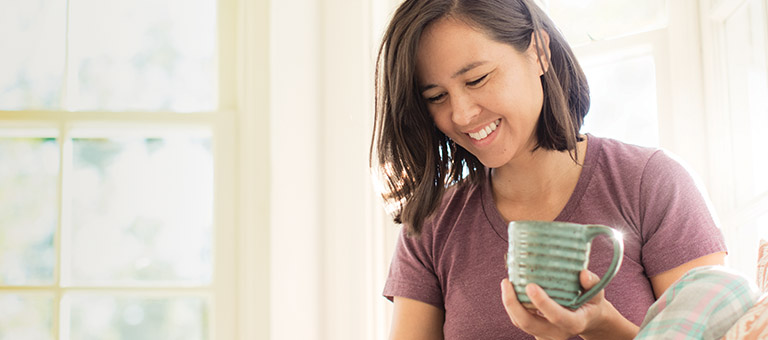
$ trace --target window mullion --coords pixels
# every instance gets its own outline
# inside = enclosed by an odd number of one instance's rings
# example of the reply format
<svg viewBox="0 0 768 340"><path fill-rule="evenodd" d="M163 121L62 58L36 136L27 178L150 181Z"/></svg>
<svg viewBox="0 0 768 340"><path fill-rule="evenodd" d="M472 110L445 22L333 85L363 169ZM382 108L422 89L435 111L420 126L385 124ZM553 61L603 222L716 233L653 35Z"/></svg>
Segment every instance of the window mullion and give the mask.
<svg viewBox="0 0 768 340"><path fill-rule="evenodd" d="M61 300L63 296L62 288L62 276L64 273L64 249L63 245L65 225L67 223L69 214L67 201L66 197L68 188L67 184L68 178L67 179L68 168L71 163L69 159L70 154L69 150L68 135L66 120L61 116L58 125L59 166L58 193L57 205L58 217L57 226L54 238L54 251L56 255L56 262L54 270L54 283L53 290L54 296L53 325L52 329L53 335L53 339L60 339L62 322L61 313Z"/></svg>

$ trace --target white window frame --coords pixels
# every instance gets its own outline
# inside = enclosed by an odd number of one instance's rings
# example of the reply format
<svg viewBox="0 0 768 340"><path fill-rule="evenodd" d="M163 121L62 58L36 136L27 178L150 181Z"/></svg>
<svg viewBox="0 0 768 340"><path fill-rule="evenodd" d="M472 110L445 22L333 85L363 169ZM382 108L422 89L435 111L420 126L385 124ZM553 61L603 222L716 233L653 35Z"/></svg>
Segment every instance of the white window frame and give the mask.
<svg viewBox="0 0 768 340"><path fill-rule="evenodd" d="M268 40L268 1L218 0L217 24L219 77L217 81L219 104L217 111L196 113L142 112L73 112L64 110L42 111L0 111L0 128L57 130L57 137L60 149L59 211L65 215L59 217L54 244L58 255L54 285L41 287L1 286L0 292L9 293L52 292L56 299L52 339L60 339L59 332L67 326L60 324L59 300L63 295L70 292L90 292L160 296L172 296L182 294L205 296L210 306L209 332L206 336L212 339L264 339L269 338L268 297L260 292L269 292L267 283L269 240L263 235L268 235L268 170L262 160L267 154L268 129L263 123L269 108L266 47ZM214 229L213 280L209 285L190 287L83 287L61 286L61 230L67 222L66 210L61 208L66 204L67 185L62 173L66 168L70 131L83 127L138 127L144 129L157 129L158 125L174 128L202 128L211 131L214 160Z"/></svg>
<svg viewBox="0 0 768 340"><path fill-rule="evenodd" d="M237 156L235 171L231 176L237 180L236 193L237 204L233 205L238 219L232 223L237 226L236 241L231 248L236 249L237 259L231 264L237 272L236 299L231 305L230 314L220 313L220 317L229 317L237 325L232 329L238 333L231 339L271 339L271 320L270 307L272 303L271 272L272 245L270 227L271 205L270 201L271 187L270 147L271 143L270 114L271 107L270 70L270 36L272 20L269 0L226 0L224 12L238 15L230 17L236 23L235 30L227 30L229 44L236 44L236 61L232 65L237 65L236 90L238 111L237 126L232 131L237 141L231 150Z"/></svg>

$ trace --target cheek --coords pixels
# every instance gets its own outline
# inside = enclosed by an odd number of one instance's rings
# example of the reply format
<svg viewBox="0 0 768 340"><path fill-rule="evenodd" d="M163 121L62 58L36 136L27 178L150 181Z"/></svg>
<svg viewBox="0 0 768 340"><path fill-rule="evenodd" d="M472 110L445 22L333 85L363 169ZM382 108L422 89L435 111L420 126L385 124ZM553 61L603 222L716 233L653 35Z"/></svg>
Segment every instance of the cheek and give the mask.
<svg viewBox="0 0 768 340"><path fill-rule="evenodd" d="M432 118L435 125L442 133L455 140L455 135L453 132L453 126L452 121L449 114L437 112L438 113L432 114Z"/></svg>
<svg viewBox="0 0 768 340"><path fill-rule="evenodd" d="M529 96L529 100L532 106L538 108L538 111L540 111L543 100L543 89L541 80L541 76L539 75L540 69L537 63L536 65L532 65L526 77L527 81L526 83L527 85Z"/></svg>
<svg viewBox="0 0 768 340"><path fill-rule="evenodd" d="M528 100L529 95L524 85L511 82L499 82L495 83L489 83L487 87L479 94L478 99L484 105L486 109L498 114L518 114L524 102Z"/></svg>
<svg viewBox="0 0 768 340"><path fill-rule="evenodd" d="M538 117L541 111L543 100L543 90L540 81L538 77L532 77L525 81L520 81L497 92L502 94L498 97L500 104L505 106L518 113L525 116L533 116Z"/></svg>

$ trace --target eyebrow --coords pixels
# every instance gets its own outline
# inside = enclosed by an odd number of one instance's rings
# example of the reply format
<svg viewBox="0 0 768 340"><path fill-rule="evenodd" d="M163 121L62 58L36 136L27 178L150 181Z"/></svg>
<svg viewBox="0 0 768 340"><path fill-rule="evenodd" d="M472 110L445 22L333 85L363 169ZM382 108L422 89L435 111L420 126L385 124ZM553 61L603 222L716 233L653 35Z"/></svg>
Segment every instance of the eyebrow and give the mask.
<svg viewBox="0 0 768 340"><path fill-rule="evenodd" d="M451 76L452 79L457 77L473 69L486 63L488 62L486 61L477 61L469 64L465 66L459 70ZM421 87L421 92L423 92L438 86L435 84L428 84L426 85Z"/></svg>

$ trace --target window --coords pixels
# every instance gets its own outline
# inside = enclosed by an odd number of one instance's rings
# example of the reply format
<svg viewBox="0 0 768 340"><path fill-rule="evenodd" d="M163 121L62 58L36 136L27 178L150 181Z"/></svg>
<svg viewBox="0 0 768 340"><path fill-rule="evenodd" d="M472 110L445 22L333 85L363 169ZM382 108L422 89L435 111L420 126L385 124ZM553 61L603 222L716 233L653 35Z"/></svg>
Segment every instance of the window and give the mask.
<svg viewBox="0 0 768 340"><path fill-rule="evenodd" d="M242 106L237 102L235 1L225 0L143 0L135 1L73 0L1 1L0 6L0 43L5 55L0 70L0 301L0 337L11 339L235 339L238 312L235 258L238 192L234 189L236 120Z"/></svg>
<svg viewBox="0 0 768 340"><path fill-rule="evenodd" d="M648 146L659 146L659 109L657 97L657 64L667 62L659 52L663 50L665 29L667 25L668 12L665 0L645 1L641 3L630 1L577 1L549 0L547 6L549 13L573 48L588 79L591 96L591 106L582 131L605 137L617 138L630 143Z"/></svg>
<svg viewBox="0 0 768 340"><path fill-rule="evenodd" d="M768 240L768 183L764 175L768 170L768 160L762 147L764 131L768 126L768 68L768 9L764 0L733 1L729 0L715 1L702 1L702 30L704 38L704 56L707 78L707 113L709 117L709 133L720 138L713 138L708 145L713 173L711 187L713 200L722 220L729 248L729 265L755 278L758 241L761 237Z"/></svg>

